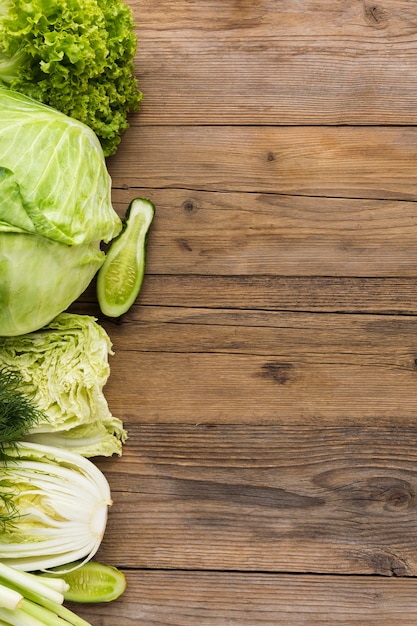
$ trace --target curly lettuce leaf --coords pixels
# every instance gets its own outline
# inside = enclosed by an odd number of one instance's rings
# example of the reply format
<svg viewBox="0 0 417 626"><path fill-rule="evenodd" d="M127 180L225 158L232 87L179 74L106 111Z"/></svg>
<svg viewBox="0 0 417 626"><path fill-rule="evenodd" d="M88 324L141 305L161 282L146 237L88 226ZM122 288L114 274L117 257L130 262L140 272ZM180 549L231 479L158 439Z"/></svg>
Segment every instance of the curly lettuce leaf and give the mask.
<svg viewBox="0 0 417 626"><path fill-rule="evenodd" d="M128 127L128 113L138 109L142 97L134 73L134 59L137 45L131 9L121 0L33 0L11 0L2 3L0 14L0 79L12 88L53 107L69 116L81 121L93 129L101 143L106 157L116 151L122 134Z"/></svg>

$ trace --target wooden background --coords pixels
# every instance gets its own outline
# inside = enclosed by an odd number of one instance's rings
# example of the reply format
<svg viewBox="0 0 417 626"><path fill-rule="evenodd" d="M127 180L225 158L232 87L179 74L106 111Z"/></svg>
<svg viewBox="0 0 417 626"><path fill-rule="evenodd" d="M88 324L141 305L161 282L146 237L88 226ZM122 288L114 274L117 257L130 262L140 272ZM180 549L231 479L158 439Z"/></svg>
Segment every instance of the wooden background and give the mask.
<svg viewBox="0 0 417 626"><path fill-rule="evenodd" d="M129 587L120 601L79 610L96 626L268 626L373 626L417 624L417 103L417 2L408 0L131 0L138 38L137 73L144 99L115 157L108 162L113 181L114 206L122 216L133 197L149 197L158 210L149 240L147 270L141 297L125 317L113 322L99 315L92 286L73 310L96 314L113 341L114 354L106 394L112 413L123 419L130 435L122 458L97 461L111 483L114 501L99 558L125 570Z"/></svg>

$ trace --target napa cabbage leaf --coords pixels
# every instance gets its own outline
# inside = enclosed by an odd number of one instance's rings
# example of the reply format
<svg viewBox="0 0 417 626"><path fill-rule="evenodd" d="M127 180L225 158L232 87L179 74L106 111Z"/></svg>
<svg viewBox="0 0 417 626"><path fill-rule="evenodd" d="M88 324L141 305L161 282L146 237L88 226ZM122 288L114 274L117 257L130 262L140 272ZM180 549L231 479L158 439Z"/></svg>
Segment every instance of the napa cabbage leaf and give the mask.
<svg viewBox="0 0 417 626"><path fill-rule="evenodd" d="M68 449L87 457L120 454L127 435L121 420L112 415L104 394L104 387L110 374L109 357L112 353L111 341L105 330L92 316L64 313L38 331L17 337L0 337L0 367L19 376L19 390L39 410L37 419L23 436L24 440Z"/></svg>
<svg viewBox="0 0 417 626"><path fill-rule="evenodd" d="M66 564L81 559L90 560L99 548L106 529L108 510L112 503L110 488L105 476L92 461L70 451L57 447L25 442L21 442L16 446L6 449L7 458L0 461L0 488L3 495L8 494L10 499L0 499L0 515L5 516L12 506L16 514L11 524L6 524L0 534L0 562L22 571L34 571Z"/></svg>

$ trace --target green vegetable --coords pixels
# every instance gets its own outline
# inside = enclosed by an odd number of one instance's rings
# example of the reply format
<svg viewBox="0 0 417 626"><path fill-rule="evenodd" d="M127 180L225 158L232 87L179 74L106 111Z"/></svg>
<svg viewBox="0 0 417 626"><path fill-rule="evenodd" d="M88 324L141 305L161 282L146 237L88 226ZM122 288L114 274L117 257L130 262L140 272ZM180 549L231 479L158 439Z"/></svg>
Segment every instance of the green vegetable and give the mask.
<svg viewBox="0 0 417 626"><path fill-rule="evenodd" d="M102 312L109 317L119 317L129 309L137 297L142 284L145 268L147 239L150 227L154 217L155 209L153 203L146 199L136 198L129 206L124 223L124 228L117 238L113 241L106 255L105 261L99 271L97 279L97 297Z"/></svg>
<svg viewBox="0 0 417 626"><path fill-rule="evenodd" d="M7 456L5 451L10 445L14 445L26 435L32 427L39 423L43 418L42 414L35 406L30 398L21 391L22 377L16 372L1 366L0 371L0 459L6 460ZM0 516L0 530L13 520L17 513L10 491L11 482L1 477L0 482L0 499L3 504L3 511Z"/></svg>
<svg viewBox="0 0 417 626"><path fill-rule="evenodd" d="M19 440L27 434L31 427L40 422L42 415L36 408L28 396L22 393L20 386L22 382L21 375L2 366L0 370L0 459L6 460L7 456L5 451L8 446L16 444ZM0 530L4 529L16 517L17 513L11 493L12 482L1 476L0 481L0 499L3 509L0 515Z"/></svg>
<svg viewBox="0 0 417 626"><path fill-rule="evenodd" d="M92 558L100 545L106 528L108 508L112 503L109 485L102 472L89 460L75 453L51 446L22 442L6 450L8 459L0 462L0 476L9 482L9 487L2 485L2 490L9 494L17 514L0 535L0 562L24 571L42 570L82 559L87 560ZM7 505L0 500L0 515L8 513Z"/></svg>
<svg viewBox="0 0 417 626"><path fill-rule="evenodd" d="M108 358L112 353L110 337L92 316L63 313L39 331L16 337L0 337L0 368L6 368L10 375L19 376L19 390L40 410L36 421L30 424L26 434L19 432L19 437L29 441L67 448L86 456L121 454L122 445L127 438L122 422L111 414L103 390L110 373ZM1 399L1 381L0 377L0 403Z"/></svg>
<svg viewBox="0 0 417 626"><path fill-rule="evenodd" d="M128 113L138 109L141 97L134 74L134 59L137 43L133 28L132 13L130 7L120 0L5 0L0 0L0 79L13 89L19 91L87 124L99 137L106 156L114 153L120 141L120 136L128 126Z"/></svg>
<svg viewBox="0 0 417 626"><path fill-rule="evenodd" d="M68 588L64 593L64 600L81 603L96 603L113 601L122 595L126 587L126 579L123 573L116 568L96 561L88 561L80 566L80 563L71 564L56 568L48 572L48 576L55 574L67 583ZM69 567L71 571L66 571Z"/></svg>
<svg viewBox="0 0 417 626"><path fill-rule="evenodd" d="M23 380L20 374L5 367L0 367L0 459L3 454L3 448L13 443L20 441L30 430L38 425L41 421L45 419L41 411L37 409L31 398L22 391Z"/></svg>
<svg viewBox="0 0 417 626"><path fill-rule="evenodd" d="M0 562L0 624L16 626L58 626L66 624L76 626L91 626L90 624L63 605L65 592L67 588L65 581L59 578L45 577L17 570Z"/></svg>
<svg viewBox="0 0 417 626"><path fill-rule="evenodd" d="M48 107L22 95L0 86L0 335L7 336L19 335L41 328L69 306L86 288L104 261L105 255L100 249L100 241L109 242L121 231L122 223L111 205L111 182L100 145L94 133L86 126Z"/></svg>

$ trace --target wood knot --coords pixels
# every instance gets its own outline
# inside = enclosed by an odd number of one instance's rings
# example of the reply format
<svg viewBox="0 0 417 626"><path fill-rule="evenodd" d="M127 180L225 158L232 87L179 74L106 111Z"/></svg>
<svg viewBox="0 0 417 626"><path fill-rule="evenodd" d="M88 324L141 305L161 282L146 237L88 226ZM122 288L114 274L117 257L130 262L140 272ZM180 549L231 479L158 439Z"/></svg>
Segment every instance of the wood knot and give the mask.
<svg viewBox="0 0 417 626"><path fill-rule="evenodd" d="M369 490L368 495L369 499L381 503L384 510L396 513L411 509L416 506L416 493L413 487L408 481L392 477L376 477L368 481Z"/></svg>
<svg viewBox="0 0 417 626"><path fill-rule="evenodd" d="M182 206L184 211L188 214L190 214L194 212L195 211L195 207L193 201L189 199L185 201L184 202Z"/></svg>
<svg viewBox="0 0 417 626"><path fill-rule="evenodd" d="M262 365L261 370L259 374L260 377L265 379L270 380L278 384L283 385L290 381L293 377L293 373L294 367L291 363L285 363L281 362L271 361L272 362L267 362Z"/></svg>
<svg viewBox="0 0 417 626"><path fill-rule="evenodd" d="M370 4L364 4L364 10L365 18L368 24L374 27L379 28L384 28L388 20L388 12L385 8L377 4L374 3Z"/></svg>
<svg viewBox="0 0 417 626"><path fill-rule="evenodd" d="M176 242L181 249L186 251L188 252L192 252L193 249L190 243L187 239L183 238L178 238L177 237Z"/></svg>
<svg viewBox="0 0 417 626"><path fill-rule="evenodd" d="M407 510L415 507L416 503L416 495L410 484L405 484L401 486L397 485L387 490L385 494L385 502L384 509L388 511L397 512Z"/></svg>
<svg viewBox="0 0 417 626"><path fill-rule="evenodd" d="M411 575L410 569L406 560L395 554L387 551L376 551L364 556L366 561L371 568L373 573L384 576L398 576L398 577Z"/></svg>

